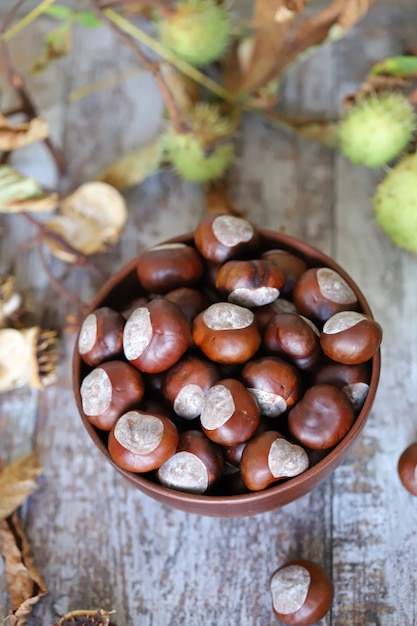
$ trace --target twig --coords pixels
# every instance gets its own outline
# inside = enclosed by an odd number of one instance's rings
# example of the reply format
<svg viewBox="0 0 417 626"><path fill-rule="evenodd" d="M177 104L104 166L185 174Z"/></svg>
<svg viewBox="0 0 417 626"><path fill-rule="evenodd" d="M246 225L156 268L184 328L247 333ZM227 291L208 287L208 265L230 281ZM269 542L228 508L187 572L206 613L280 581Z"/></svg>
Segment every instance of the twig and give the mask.
<svg viewBox="0 0 417 626"><path fill-rule="evenodd" d="M18 0L18 1L10 10L6 15L0 28L0 33L4 33L9 27L10 24L13 20L16 14L20 7L24 4L25 0Z"/></svg>
<svg viewBox="0 0 417 626"><path fill-rule="evenodd" d="M7 73L10 83L20 98L22 103L23 112L30 118L34 118L38 117L38 112L26 88L22 77L13 65L7 45L4 41L0 40L0 50L4 59ZM65 173L65 165L62 158L53 145L49 138L43 140L53 158L60 173Z"/></svg>
<svg viewBox="0 0 417 626"><path fill-rule="evenodd" d="M0 39L6 42L8 41L33 21L40 15L50 6L56 2L56 0L43 0L40 4L27 14L18 22L8 30L1 35Z"/></svg>
<svg viewBox="0 0 417 626"><path fill-rule="evenodd" d="M144 72L143 68L136 68L134 69L125 71L108 77L96 82L88 84L83 87L78 88L71 91L68 96L68 102L72 103L76 102L97 92L97 91L111 87L129 79L133 78Z"/></svg>
<svg viewBox="0 0 417 626"><path fill-rule="evenodd" d="M137 47L130 37L113 21L107 15L107 11L102 11L98 4L97 0L92 0L94 8L98 14L104 21L108 23L110 27L116 34L132 51L141 65L151 72L158 85L169 112L170 119L175 128L180 132L183 127L180 112L170 89L161 74L158 64L150 61Z"/></svg>
<svg viewBox="0 0 417 626"><path fill-rule="evenodd" d="M221 98L229 102L234 102L234 97L221 85L178 57L163 46L163 45L126 19L108 7L102 13L122 30L127 33L132 37L142 43L174 66L183 73L188 76L196 82Z"/></svg>

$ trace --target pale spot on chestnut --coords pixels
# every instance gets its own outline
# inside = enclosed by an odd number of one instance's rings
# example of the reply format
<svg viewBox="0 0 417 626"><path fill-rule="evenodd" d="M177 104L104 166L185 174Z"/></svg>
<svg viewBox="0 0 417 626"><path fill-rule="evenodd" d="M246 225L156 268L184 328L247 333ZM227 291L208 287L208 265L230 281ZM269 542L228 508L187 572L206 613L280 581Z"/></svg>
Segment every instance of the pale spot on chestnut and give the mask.
<svg viewBox="0 0 417 626"><path fill-rule="evenodd" d="M173 407L176 414L186 419L193 419L199 416L201 413L204 403L205 394L201 387L192 383L186 385L180 390L173 403Z"/></svg>
<svg viewBox="0 0 417 626"><path fill-rule="evenodd" d="M273 606L276 612L286 615L298 611L304 604L306 600L311 580L310 572L305 568L299 565L289 565L280 569L272 576L271 583L271 590Z"/></svg>
<svg viewBox="0 0 417 626"><path fill-rule="evenodd" d="M140 455L145 455L151 453L158 447L162 440L164 432L163 424L160 418L156 416L145 414L140 414L135 411L130 411L120 417L114 428L114 436L117 442L132 453Z"/></svg>
<svg viewBox="0 0 417 626"><path fill-rule="evenodd" d="M228 215L220 215L214 219L212 226L213 233L219 242L226 247L234 247L241 243L245 243L250 241L254 235L254 230L252 225L246 219Z"/></svg>
<svg viewBox="0 0 417 626"><path fill-rule="evenodd" d="M357 299L355 294L352 289L344 279L335 271L329 268L319 268L317 271L317 281L321 294L327 299L336 303L345 305L354 304Z"/></svg>
<svg viewBox="0 0 417 626"><path fill-rule="evenodd" d="M300 316L313 331L317 336L318 337L320 337L320 332L316 325L308 318L302 315L300 315Z"/></svg>
<svg viewBox="0 0 417 626"><path fill-rule="evenodd" d="M279 395L259 389L252 388L248 388L248 390L253 396L256 400L260 408L262 414L268 417L276 417L280 415L285 412L287 408L287 404L283 397Z"/></svg>
<svg viewBox="0 0 417 626"><path fill-rule="evenodd" d="M202 494L207 490L209 482L208 473L207 469L203 461L194 454L187 451L180 451L175 454L162 465L158 471L158 479L160 483L166 487L197 494Z"/></svg>
<svg viewBox="0 0 417 626"><path fill-rule="evenodd" d="M323 327L323 332L327 334L335 334L347 330L351 328L357 324L368 319L365 315L358 312L352 311L343 311L334 315L326 321Z"/></svg>
<svg viewBox="0 0 417 626"><path fill-rule="evenodd" d="M221 427L228 421L235 411L235 405L232 393L225 387L223 385L217 384L210 389L206 396L200 419L203 427L208 430L214 430Z"/></svg>
<svg viewBox="0 0 417 626"><path fill-rule="evenodd" d="M83 382L82 381L80 392L82 400L82 407L85 414L89 416L97 416L103 414L110 406L112 398L112 385L109 377L105 370L98 367L87 375Z"/></svg>
<svg viewBox="0 0 417 626"><path fill-rule="evenodd" d="M268 456L268 465L272 475L277 478L284 477L292 477L298 475L307 469L309 465L309 459L307 453L301 446L296 445L280 437L272 442Z"/></svg>
<svg viewBox="0 0 417 626"><path fill-rule="evenodd" d="M355 412L358 412L362 407L365 401L369 391L369 384L362 382L358 382L356 383L352 383L342 387L342 391L347 395L353 406Z"/></svg>
<svg viewBox="0 0 417 626"><path fill-rule="evenodd" d="M254 322L254 315L250 310L232 303L219 302L212 305L204 311L203 316L204 322L209 329L217 331L228 330L237 330L249 327Z"/></svg>
<svg viewBox="0 0 417 626"><path fill-rule="evenodd" d="M246 307L250 307L263 306L269 304L278 298L280 293L278 289L266 287L253 288L255 289L243 288L238 288L231 292L228 297L229 302L237 304Z"/></svg>
<svg viewBox="0 0 417 626"><path fill-rule="evenodd" d="M134 360L141 356L149 345L151 341L153 333L150 312L147 307L139 307L131 314L125 325L123 340L123 347L126 358L130 361Z"/></svg>
<svg viewBox="0 0 417 626"><path fill-rule="evenodd" d="M95 314L91 312L85 319L82 324L79 336L78 343L78 349L80 354L83 355L89 352L94 346L96 341L97 335L97 319Z"/></svg>
<svg viewBox="0 0 417 626"><path fill-rule="evenodd" d="M186 248L186 244L182 243L165 243L167 244L162 244L154 246L153 247L148 249L148 251L170 250Z"/></svg>

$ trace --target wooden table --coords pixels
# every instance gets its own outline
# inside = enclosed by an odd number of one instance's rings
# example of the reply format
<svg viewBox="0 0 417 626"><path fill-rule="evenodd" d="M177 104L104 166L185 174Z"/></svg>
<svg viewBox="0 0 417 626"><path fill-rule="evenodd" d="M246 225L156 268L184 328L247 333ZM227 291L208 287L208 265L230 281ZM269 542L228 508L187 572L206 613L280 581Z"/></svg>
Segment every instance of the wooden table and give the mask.
<svg viewBox="0 0 417 626"><path fill-rule="evenodd" d="M334 580L335 596L332 610L319 624L339 626L410 626L417 623L417 501L400 486L396 466L401 451L417 437L417 324L417 258L393 247L377 226L372 215L371 194L384 173L353 166L344 157L314 143L279 132L252 115L247 117L237 140L238 160L231 174L232 197L254 223L297 236L334 257L360 285L384 331L380 387L374 407L362 435L344 463L318 489L283 508L253 517L226 520L190 515L159 504L134 489L103 460L85 432L72 396L70 366L74 335L63 333L63 349L57 383L39 393L26 387L0 396L0 456L6 464L35 448L44 467L39 489L22 509L24 526L49 592L35 608L27 626L47 626L65 612L82 607L114 609L117 626L266 626L278 623L272 614L269 579L274 570L291 557L311 558L324 566ZM152 78L144 72L70 104L68 98L75 89L136 67L134 59L106 28L88 32L75 31L74 54L52 65L46 73L30 77L27 82L41 112L51 124L52 137L64 156L68 174L60 180L42 144L16 151L12 163L22 171L36 176L44 185L66 191L87 180L130 149L153 138L162 126L163 104ZM332 117L342 110L342 97L354 91L372 64L388 55L403 53L406 41L416 41L417 8L401 8L394 2L374 7L363 22L342 41L324 48L289 75L284 88L285 104L292 112ZM107 272L114 272L144 247L193 228L203 211L203 194L200 187L180 182L172 171L164 171L126 193L130 218L119 243L94 261ZM60 325L73 307L50 288L36 249L18 258L17 269L18 288L29 290L36 303L38 320L43 326ZM14 62L25 73L41 47L41 36L51 25L41 18L10 43ZM1 218L0 272L5 270L18 245L35 231L18 215ZM88 300L100 286L85 270L75 270L66 285ZM2 110L16 102L2 75L0 85ZM0 575L0 621L8 612L5 582ZM56 261L55 270L58 275L64 268Z"/></svg>

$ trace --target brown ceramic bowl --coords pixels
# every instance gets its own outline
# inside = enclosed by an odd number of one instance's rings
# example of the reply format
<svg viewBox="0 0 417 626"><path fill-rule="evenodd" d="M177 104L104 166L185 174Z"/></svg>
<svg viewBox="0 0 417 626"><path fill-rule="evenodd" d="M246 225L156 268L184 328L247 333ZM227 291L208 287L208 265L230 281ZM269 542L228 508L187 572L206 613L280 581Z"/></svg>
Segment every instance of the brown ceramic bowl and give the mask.
<svg viewBox="0 0 417 626"><path fill-rule="evenodd" d="M253 515L280 507L308 493L330 475L342 462L364 426L371 409L377 389L380 371L380 350L372 358L369 392L362 408L353 425L343 439L322 458L303 473L297 476L276 484L262 491L246 493L238 495L196 495L170 489L156 483L148 475L132 473L118 467L109 454L106 443L107 435L94 427L83 413L79 390L82 380L90 369L81 361L76 348L73 359L73 389L80 415L85 427L98 449L108 462L137 488L149 496L160 502L184 511L204 515L222 517L233 517ZM326 266L338 272L349 284L357 296L361 311L366 314L372 316L368 303L358 287L346 272L332 259L320 251L290 236L270 231L260 230L260 251L276 248L284 249L301 257L311 266ZM121 311L132 299L132 294L142 295L136 272L136 259L132 259L129 263L116 273L103 287L92 303L87 314L102 306L108 306ZM170 242L192 243L193 237L192 232L170 240Z"/></svg>

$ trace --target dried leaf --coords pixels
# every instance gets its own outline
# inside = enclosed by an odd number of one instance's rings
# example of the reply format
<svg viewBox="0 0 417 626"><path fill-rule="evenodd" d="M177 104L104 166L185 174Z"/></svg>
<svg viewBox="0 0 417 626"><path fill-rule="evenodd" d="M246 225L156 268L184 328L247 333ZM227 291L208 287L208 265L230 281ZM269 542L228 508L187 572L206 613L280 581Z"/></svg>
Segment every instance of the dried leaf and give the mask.
<svg viewBox="0 0 417 626"><path fill-rule="evenodd" d="M354 93L346 95L343 102L346 107L359 102L363 98L373 93L380 91L389 91L401 89L405 89L411 86L415 83L415 79L411 77L400 77L385 75L377 75L373 76L369 76L359 87Z"/></svg>
<svg viewBox="0 0 417 626"><path fill-rule="evenodd" d="M64 215L55 215L45 223L45 226L67 242L75 250L84 255L89 256L104 251L107 247L100 241L100 231L97 225L84 218L75 219ZM54 256L67 263L76 263L78 259L78 255L63 245L58 239L54 239L48 235L44 235L44 241Z"/></svg>
<svg viewBox="0 0 417 626"><path fill-rule="evenodd" d="M142 182L151 175L155 173L159 170L164 158L164 141L162 136L158 136L153 142L138 148L127 154L101 172L95 179L99 181L105 182L120 190L136 185Z"/></svg>
<svg viewBox="0 0 417 626"><path fill-rule="evenodd" d="M57 194L45 194L37 182L33 178L24 176L9 166L5 165L0 165L0 213L5 212L12 213L25 211L51 211L57 206L58 200Z"/></svg>
<svg viewBox="0 0 417 626"><path fill-rule="evenodd" d="M72 44L72 28L71 21L66 21L57 28L46 35L44 39L45 47L43 54L39 58L35 60L31 68L31 73L38 73L43 71L51 61L57 60L65 56L70 52Z"/></svg>
<svg viewBox="0 0 417 626"><path fill-rule="evenodd" d="M114 623L110 622L110 617L115 611L109 612L99 609L94 609L92 610L80 610L72 611L64 616L55 624L52 626L116 626Z"/></svg>
<svg viewBox="0 0 417 626"><path fill-rule="evenodd" d="M30 453L5 467L0 473L0 520L3 520L13 513L38 487L37 478L42 473L42 468L35 453Z"/></svg>
<svg viewBox="0 0 417 626"><path fill-rule="evenodd" d="M27 122L16 125L12 125L5 116L0 113L0 149L7 152L47 138L49 133L48 124L43 118L37 117Z"/></svg>
<svg viewBox="0 0 417 626"><path fill-rule="evenodd" d="M16 513L11 518L0 522L0 537L1 551L4 561L5 576L10 597L11 610L7 622L11 626L25 626L33 607L43 595L47 594L47 588L35 564L31 550Z"/></svg>
<svg viewBox="0 0 417 626"><path fill-rule="evenodd" d="M160 63L159 68L161 74L170 90L173 97L179 109L186 111L192 109L198 100L199 92L199 85L188 76L178 70L168 63Z"/></svg>

